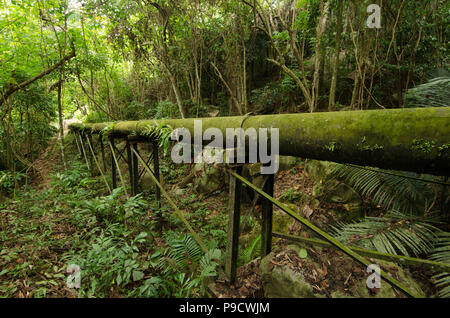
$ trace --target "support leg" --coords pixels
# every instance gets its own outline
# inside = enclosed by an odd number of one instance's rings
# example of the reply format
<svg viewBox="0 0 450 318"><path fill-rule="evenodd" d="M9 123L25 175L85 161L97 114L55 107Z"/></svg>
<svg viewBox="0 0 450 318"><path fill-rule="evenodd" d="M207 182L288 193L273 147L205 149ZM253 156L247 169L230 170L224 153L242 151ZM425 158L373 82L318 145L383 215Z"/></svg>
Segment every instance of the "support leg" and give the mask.
<svg viewBox="0 0 450 318"><path fill-rule="evenodd" d="M227 241L225 272L228 277L230 284L234 284L236 282L237 274L238 248L239 244L240 211L241 195L241 189L242 185L241 182L232 176L230 176L230 198L228 230ZM242 172L242 167L235 168L236 173L240 175Z"/></svg>
<svg viewBox="0 0 450 318"><path fill-rule="evenodd" d="M127 158L127 162L129 173L129 179L131 187L133 187L133 176L132 159L132 155L130 143L127 139L126 146ZM132 196L133 194L133 188L132 190Z"/></svg>
<svg viewBox="0 0 450 318"><path fill-rule="evenodd" d="M160 177L159 162L158 143L157 141L153 141L152 146L153 150L154 170L155 175L156 179L160 182ZM156 185L155 184L155 188L156 198L158 203L158 207L161 208L161 193L160 188Z"/></svg>
<svg viewBox="0 0 450 318"><path fill-rule="evenodd" d="M132 176L131 180L132 184L132 194L133 196L137 195L138 191L138 183L139 173L138 160L137 156L133 153L132 154ZM137 152L138 152L138 144L135 142L134 141L131 145L132 148Z"/></svg>

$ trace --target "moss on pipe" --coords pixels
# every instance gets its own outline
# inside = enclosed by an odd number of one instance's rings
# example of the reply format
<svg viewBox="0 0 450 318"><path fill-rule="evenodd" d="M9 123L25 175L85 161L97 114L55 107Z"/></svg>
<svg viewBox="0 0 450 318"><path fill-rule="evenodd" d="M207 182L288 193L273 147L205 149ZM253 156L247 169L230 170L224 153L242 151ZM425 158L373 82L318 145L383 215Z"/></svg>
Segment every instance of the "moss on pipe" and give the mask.
<svg viewBox="0 0 450 318"><path fill-rule="evenodd" d="M387 169L394 169L450 176L450 106L440 108L422 108L312 113L286 114L253 116L246 118L241 128L279 128L280 155L288 155L306 158L379 167ZM193 135L194 129L194 119L168 119L161 120L123 121L115 123L110 132L120 136L143 133L147 125L167 124L174 128L187 128ZM211 127L219 128L225 134L226 128L239 128L244 117L229 117L201 118L203 131ZM73 130L86 130L93 133L98 133L112 123L101 123L97 124L73 124L69 127Z"/></svg>

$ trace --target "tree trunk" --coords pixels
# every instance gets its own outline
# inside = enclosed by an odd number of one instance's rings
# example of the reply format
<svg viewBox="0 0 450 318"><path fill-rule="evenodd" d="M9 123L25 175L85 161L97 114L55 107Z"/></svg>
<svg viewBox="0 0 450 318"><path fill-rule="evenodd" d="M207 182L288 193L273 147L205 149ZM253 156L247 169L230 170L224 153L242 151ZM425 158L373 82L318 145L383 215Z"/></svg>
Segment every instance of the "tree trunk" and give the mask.
<svg viewBox="0 0 450 318"><path fill-rule="evenodd" d="M329 111L333 111L335 108L335 101L336 91L339 63L340 48L342 35L343 25L343 0L338 0L337 25L335 50L335 54L332 66L332 77L330 89L329 102Z"/></svg>
<svg viewBox="0 0 450 318"><path fill-rule="evenodd" d="M170 75L170 79L173 91L174 92L178 107L179 110L182 117L182 118L186 118L186 114L185 111L181 97L180 91L179 90L178 85L175 78L171 73Z"/></svg>
<svg viewBox="0 0 450 318"><path fill-rule="evenodd" d="M324 33L328 17L328 13L329 3L326 1L321 1L321 14L318 23L316 31L316 38L315 59L315 63L313 80L312 89L312 103L310 108L310 112L314 112L317 108L319 96L319 86L321 54L321 42L322 34Z"/></svg>

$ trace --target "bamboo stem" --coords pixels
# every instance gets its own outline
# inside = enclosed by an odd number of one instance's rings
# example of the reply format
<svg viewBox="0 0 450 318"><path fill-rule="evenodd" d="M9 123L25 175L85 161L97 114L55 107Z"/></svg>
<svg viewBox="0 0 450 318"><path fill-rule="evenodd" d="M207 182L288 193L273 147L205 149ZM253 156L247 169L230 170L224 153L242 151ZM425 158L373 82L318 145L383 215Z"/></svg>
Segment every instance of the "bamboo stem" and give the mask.
<svg viewBox="0 0 450 318"><path fill-rule="evenodd" d="M356 252L362 256L389 261L395 263L402 263L406 265L420 265L425 266L431 269L436 269L438 268L445 271L450 272L450 264L428 260L420 259L407 256L403 256L379 252L360 248L356 247L350 247L350 249ZM274 232L273 231L272 235L279 238L297 242L309 244L309 245L325 247L330 248L337 248L329 243L325 241L317 239L311 238L307 238L291 235Z"/></svg>
<svg viewBox="0 0 450 318"><path fill-rule="evenodd" d="M116 167L119 173L119 177L121 181L122 185L123 188L128 199L128 197L129 197L127 192L125 183L123 179L119 164L113 148L111 144L112 143L108 143L110 147L111 151L112 154L115 162Z"/></svg>
<svg viewBox="0 0 450 318"><path fill-rule="evenodd" d="M87 141L93 157L97 167L102 176L103 179L111 195L112 193L111 189L102 170L98 162L94 151L93 150L91 143L88 137Z"/></svg>

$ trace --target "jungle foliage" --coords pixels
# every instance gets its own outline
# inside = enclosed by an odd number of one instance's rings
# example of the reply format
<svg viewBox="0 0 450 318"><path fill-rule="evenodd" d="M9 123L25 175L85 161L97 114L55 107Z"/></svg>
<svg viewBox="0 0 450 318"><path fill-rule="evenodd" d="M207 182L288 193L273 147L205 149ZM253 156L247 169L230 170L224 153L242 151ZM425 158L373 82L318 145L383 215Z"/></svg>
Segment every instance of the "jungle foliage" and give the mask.
<svg viewBox="0 0 450 318"><path fill-rule="evenodd" d="M114 0L0 0L0 242L0 295L12 296L18 293L16 283L28 277L41 277L33 282L32 297L43 297L63 281L66 263L76 263L83 267L86 278L77 296L90 297L126 296L135 297L181 297L204 296L207 285L224 260L226 216L213 213L193 196L180 203L180 208L190 210L188 221L207 243L208 253L203 251L166 206L159 208L153 195L128 197L127 189L119 188L109 193L103 187L103 180L88 173L84 164L73 158L74 151L64 137L69 119L94 123L127 120L329 111L450 106L450 71L449 67L450 3L444 0L409 1L405 0ZM379 215L367 215L353 222L330 225L330 231L341 241L382 252L421 257L449 263L449 206L448 179L394 171L339 165L330 177L345 183L361 195ZM40 164L51 156L60 159L48 185L42 191L29 186L42 174ZM146 135L158 138L160 147L169 152L171 127L148 127ZM434 273L434 281L442 297L450 297L450 273ZM381 5L381 28L367 28L368 4ZM261 240L258 235L239 255L239 264L245 264L255 257ZM184 170L162 161L161 172L172 180L183 177ZM287 202L296 202L302 191L290 190L280 198ZM160 220L147 217L155 212L172 226L158 228ZM55 265L47 259L49 250L59 256ZM151 248L156 236L162 238L158 249ZM36 253L19 247L36 246ZM256 226L258 222L249 217L247 221ZM42 223L43 217L54 221Z"/></svg>

